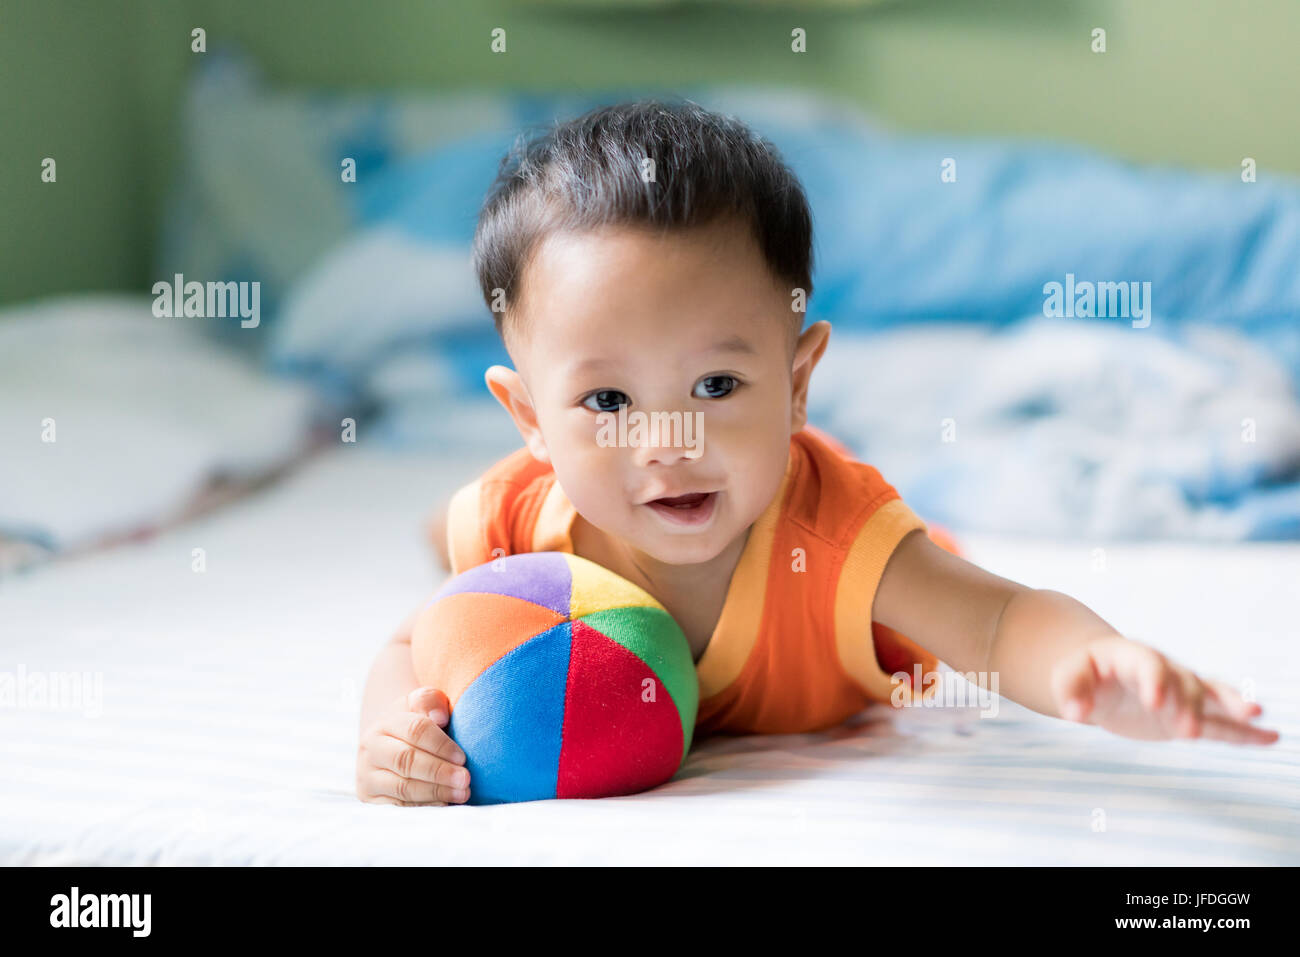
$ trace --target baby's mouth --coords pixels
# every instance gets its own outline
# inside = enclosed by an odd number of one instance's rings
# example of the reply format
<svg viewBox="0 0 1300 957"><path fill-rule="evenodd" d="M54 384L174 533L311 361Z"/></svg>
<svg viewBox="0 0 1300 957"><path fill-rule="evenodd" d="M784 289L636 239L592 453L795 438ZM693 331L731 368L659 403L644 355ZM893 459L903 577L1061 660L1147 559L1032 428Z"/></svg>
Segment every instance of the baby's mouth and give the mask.
<svg viewBox="0 0 1300 957"><path fill-rule="evenodd" d="M680 525L701 525L708 521L713 512L718 492L696 492L678 496L661 498L647 502L646 506L668 521Z"/></svg>
<svg viewBox="0 0 1300 957"><path fill-rule="evenodd" d="M652 502L670 507L686 509L698 507L711 493L698 492L672 497L656 499Z"/></svg>

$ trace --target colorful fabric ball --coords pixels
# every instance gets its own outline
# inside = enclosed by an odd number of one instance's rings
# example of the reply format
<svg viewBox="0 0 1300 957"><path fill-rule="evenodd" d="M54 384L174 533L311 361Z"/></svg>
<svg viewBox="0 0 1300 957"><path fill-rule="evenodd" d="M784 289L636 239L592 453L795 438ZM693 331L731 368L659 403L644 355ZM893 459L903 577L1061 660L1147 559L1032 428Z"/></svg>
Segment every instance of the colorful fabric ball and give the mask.
<svg viewBox="0 0 1300 957"><path fill-rule="evenodd" d="M689 751L698 707L698 681L688 642L676 622L649 593L598 564L565 552L536 552L503 557L468 570L446 582L419 615L412 637L414 666L420 685L443 689L452 705L448 732L466 754L472 805L556 798L588 798L632 794L660 785L675 775Z"/></svg>

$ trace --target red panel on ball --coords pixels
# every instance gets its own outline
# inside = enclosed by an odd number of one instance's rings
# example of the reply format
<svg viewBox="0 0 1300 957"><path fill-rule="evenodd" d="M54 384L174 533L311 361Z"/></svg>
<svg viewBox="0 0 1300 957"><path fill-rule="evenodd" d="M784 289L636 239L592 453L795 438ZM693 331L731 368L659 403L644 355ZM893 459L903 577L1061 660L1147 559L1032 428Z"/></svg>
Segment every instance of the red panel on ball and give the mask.
<svg viewBox="0 0 1300 957"><path fill-rule="evenodd" d="M683 740L681 718L673 701L651 669L633 653L581 621L573 622L556 798L613 796L636 793L666 782L675 774L682 760ZM652 680L657 700L643 701L646 678Z"/></svg>

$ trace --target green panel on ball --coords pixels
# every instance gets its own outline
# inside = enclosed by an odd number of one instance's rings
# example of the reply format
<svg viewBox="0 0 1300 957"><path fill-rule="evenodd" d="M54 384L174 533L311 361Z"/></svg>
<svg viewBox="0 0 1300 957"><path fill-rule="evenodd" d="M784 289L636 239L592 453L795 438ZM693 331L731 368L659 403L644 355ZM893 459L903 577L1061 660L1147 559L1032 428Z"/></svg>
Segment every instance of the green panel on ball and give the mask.
<svg viewBox="0 0 1300 957"><path fill-rule="evenodd" d="M590 627L598 630L642 659L655 673L676 704L683 726L683 761L690 748L698 708L699 690L698 679L687 639L674 619L664 609L645 606L632 606L593 612L578 619Z"/></svg>

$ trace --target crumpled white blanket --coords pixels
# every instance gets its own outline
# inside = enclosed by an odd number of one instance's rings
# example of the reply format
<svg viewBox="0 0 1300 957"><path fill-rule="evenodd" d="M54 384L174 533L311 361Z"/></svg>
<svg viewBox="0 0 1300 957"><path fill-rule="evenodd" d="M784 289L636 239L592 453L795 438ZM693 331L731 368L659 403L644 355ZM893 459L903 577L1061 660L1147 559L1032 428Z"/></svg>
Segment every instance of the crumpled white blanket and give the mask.
<svg viewBox="0 0 1300 957"><path fill-rule="evenodd" d="M1285 370L1250 340L1222 328L1187 326L1177 338L1100 320L1060 320L1033 318L996 332L962 322L912 325L876 335L833 334L810 385L810 417L872 463L922 517L967 530L1087 539L1179 538L1213 540L1300 538L1300 409Z"/></svg>
<svg viewBox="0 0 1300 957"><path fill-rule="evenodd" d="M8 308L0 319L0 538L51 554L154 528L181 510L214 481L237 484L268 475L298 457L309 444L312 397L306 386L274 380L203 333L204 319L166 319L153 316L150 296L96 294L53 298Z"/></svg>

